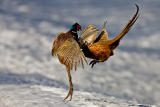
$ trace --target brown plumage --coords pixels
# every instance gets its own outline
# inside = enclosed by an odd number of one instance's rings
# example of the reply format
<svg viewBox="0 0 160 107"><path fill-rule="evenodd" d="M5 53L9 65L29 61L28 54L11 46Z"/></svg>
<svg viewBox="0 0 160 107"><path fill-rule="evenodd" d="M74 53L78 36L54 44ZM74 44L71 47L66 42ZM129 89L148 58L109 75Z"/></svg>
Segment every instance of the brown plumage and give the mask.
<svg viewBox="0 0 160 107"><path fill-rule="evenodd" d="M69 31L65 33L62 32L58 33L53 44L52 51L52 56L57 55L60 62L60 63L65 65L68 74L69 84L69 91L66 97L64 98L67 99L70 95L70 100L72 99L73 89L72 79L71 76L70 72L73 68L77 69L77 64L81 62L83 69L84 67L83 61L86 61L87 64L87 62L85 58L86 57L93 59L90 63L92 66L93 67L97 62L101 62L106 61L109 57L113 55L113 50L118 46L121 39L130 29L132 26L136 21L139 15L138 16L139 9L138 5L136 5L137 9L137 12L122 30L119 34L118 36L111 40L108 40L108 34L105 28L106 26L106 21L98 37L96 39L96 33L97 35L98 31L93 25L89 25L85 28L80 37L81 38L78 38L77 31L81 29L81 26L77 23L75 23Z"/></svg>
<svg viewBox="0 0 160 107"><path fill-rule="evenodd" d="M132 26L136 21L138 19L139 15L138 16L139 9L138 5L136 5L137 9L136 13L134 15L124 28L122 30L119 34L118 36L111 40L108 40L108 34L105 28L106 26L106 22L105 22L103 27L99 34L98 38L96 38L94 42L87 44L85 44L82 48L84 53L86 57L93 59L95 59L90 62L91 67L92 67L98 62L103 62L107 60L108 58L114 54L113 51L119 44L120 41L125 34L130 30ZM94 39L95 37L96 36L92 37L92 35L86 35L89 37Z"/></svg>
<svg viewBox="0 0 160 107"><path fill-rule="evenodd" d="M67 74L68 72L69 86L69 90L68 95L64 98L67 99L70 95L70 100L72 99L73 87L72 80L70 72L75 66L75 71L77 67L78 62L79 63L81 63L83 68L84 68L83 61L85 60L87 62L83 53L76 40L78 39L77 30L81 29L80 25L77 23L72 26L71 30L67 31L69 32L64 33L62 32L58 33L53 44L52 49L52 56L57 55L60 62L60 63L65 65L66 66Z"/></svg>

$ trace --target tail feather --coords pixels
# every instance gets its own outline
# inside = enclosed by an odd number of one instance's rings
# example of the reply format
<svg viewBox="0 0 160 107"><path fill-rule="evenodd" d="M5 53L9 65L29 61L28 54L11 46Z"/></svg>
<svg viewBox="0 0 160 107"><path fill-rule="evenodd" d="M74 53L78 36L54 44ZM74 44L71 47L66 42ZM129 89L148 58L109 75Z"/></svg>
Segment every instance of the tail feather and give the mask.
<svg viewBox="0 0 160 107"><path fill-rule="evenodd" d="M137 8L137 10L133 17L132 17L130 21L129 19L129 22L127 24L122 30L119 34L118 36L111 40L106 43L109 44L111 48L115 49L119 44L120 40L131 28L138 18L139 16L138 12L139 14L139 6L136 4L135 4Z"/></svg>

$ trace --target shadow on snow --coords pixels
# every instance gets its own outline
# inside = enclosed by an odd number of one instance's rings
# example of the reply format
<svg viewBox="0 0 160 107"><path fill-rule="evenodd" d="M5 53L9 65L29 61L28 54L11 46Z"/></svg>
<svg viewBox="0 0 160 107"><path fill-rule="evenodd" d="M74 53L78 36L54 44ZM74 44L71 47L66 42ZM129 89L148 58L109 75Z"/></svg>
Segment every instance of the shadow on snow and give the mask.
<svg viewBox="0 0 160 107"><path fill-rule="evenodd" d="M14 84L17 85L27 84L32 85L42 85L51 87L55 87L59 88L61 87L65 89L67 89L68 86L64 84L65 83L52 79L51 79L40 74L35 73L31 74L19 74L13 73L6 71L4 71L0 70L0 85Z"/></svg>

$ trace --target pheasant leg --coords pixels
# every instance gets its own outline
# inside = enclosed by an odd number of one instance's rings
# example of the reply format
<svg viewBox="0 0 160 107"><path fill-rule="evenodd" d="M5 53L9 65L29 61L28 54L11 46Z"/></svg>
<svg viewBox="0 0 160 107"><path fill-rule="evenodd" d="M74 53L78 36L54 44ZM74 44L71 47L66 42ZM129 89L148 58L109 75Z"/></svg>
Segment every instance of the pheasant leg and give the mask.
<svg viewBox="0 0 160 107"><path fill-rule="evenodd" d="M72 100L73 90L72 78L71 77L70 70L71 69L67 68L68 77L69 81L69 90L67 95L64 100L66 100L70 95L70 102Z"/></svg>

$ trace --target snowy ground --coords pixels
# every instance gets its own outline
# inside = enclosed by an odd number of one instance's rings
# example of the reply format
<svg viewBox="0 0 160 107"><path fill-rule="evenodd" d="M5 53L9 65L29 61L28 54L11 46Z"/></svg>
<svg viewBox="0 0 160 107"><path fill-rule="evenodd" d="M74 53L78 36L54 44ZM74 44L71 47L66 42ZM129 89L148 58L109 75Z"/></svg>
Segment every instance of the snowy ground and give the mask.
<svg viewBox="0 0 160 107"><path fill-rule="evenodd" d="M109 97L101 95L95 93L87 92L75 91L74 98L71 102L69 101L64 101L61 99L65 97L64 92L66 92L67 93L65 89L61 88L49 87L44 86L40 86L34 85L35 86L25 85L19 85L21 86L13 85L8 85L3 87L0 87L1 92L0 93L1 100L0 98L1 105L0 103L0 106L3 107L65 107L63 106L68 107L100 107L98 106L105 107L128 107L128 106L137 107L141 105L136 102L137 101L126 101L121 99L117 99L114 97ZM145 106L148 107L148 105ZM17 92L18 89L18 94ZM16 96L15 94L16 92Z"/></svg>
<svg viewBox="0 0 160 107"><path fill-rule="evenodd" d="M147 106L151 105L160 106L160 46L159 39L160 33L159 29L160 15L158 14L160 9L160 1L156 0L125 0L121 1L111 0L104 1L98 0L87 0L83 1L77 0L45 0L45 2L42 0L32 1L34 0L0 0L0 107L43 107L78 106L76 107L83 106L113 106L117 107L134 106ZM134 3L140 4L140 13L141 15L134 27L121 42L120 47L115 51L115 55L108 60L108 62L97 64L93 70L87 65L83 71L80 67L77 72L72 72L74 88L73 102L64 102L63 99L67 93L68 89L68 78L64 66L60 65L56 57L51 57L50 53L54 36L60 31L67 31L74 22L79 22L83 28L88 24L93 24L97 27L100 28L106 17L108 22L107 30L109 31L110 38L116 36L131 16L135 13L136 9Z"/></svg>

